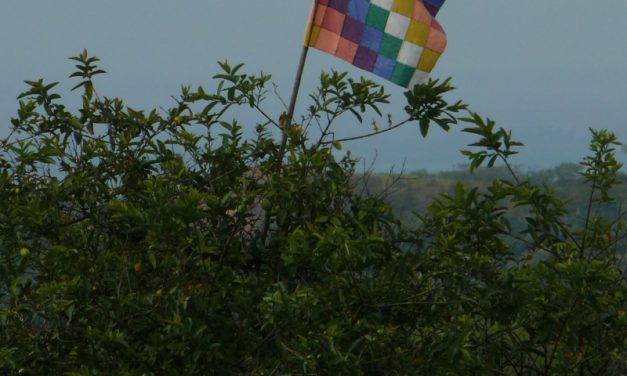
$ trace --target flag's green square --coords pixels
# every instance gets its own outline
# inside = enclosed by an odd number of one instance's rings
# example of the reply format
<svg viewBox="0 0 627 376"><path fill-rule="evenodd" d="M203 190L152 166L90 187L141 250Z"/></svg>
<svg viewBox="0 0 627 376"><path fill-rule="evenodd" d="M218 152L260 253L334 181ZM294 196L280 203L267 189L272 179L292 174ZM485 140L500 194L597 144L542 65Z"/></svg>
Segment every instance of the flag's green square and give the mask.
<svg viewBox="0 0 627 376"><path fill-rule="evenodd" d="M417 68L405 65L401 63L397 63L389 80L399 85L407 87L413 76Z"/></svg>
<svg viewBox="0 0 627 376"><path fill-rule="evenodd" d="M386 26L389 14L389 11L372 4L370 4L368 14L366 18L366 24L378 30L384 31Z"/></svg>
<svg viewBox="0 0 627 376"><path fill-rule="evenodd" d="M384 33L379 51L380 54L392 59L396 60L402 44L403 42L402 40L391 35Z"/></svg>

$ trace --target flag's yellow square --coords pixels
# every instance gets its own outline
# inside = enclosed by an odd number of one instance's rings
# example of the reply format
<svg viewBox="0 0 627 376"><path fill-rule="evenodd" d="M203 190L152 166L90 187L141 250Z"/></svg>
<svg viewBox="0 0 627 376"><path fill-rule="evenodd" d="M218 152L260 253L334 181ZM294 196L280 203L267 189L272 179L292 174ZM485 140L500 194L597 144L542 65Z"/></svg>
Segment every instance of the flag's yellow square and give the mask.
<svg viewBox="0 0 627 376"><path fill-rule="evenodd" d="M426 72L431 72L433 69L441 54L437 52L433 51L429 49L424 49L421 57L417 67L420 70Z"/></svg>
<svg viewBox="0 0 627 376"><path fill-rule="evenodd" d="M424 46L427 42L429 35L430 27L426 25L412 20L409 25L405 38L405 40L420 46Z"/></svg>
<svg viewBox="0 0 627 376"><path fill-rule="evenodd" d="M305 39L305 44L311 46L315 46L319 35L320 29L320 27L314 24L311 28L310 32L306 34Z"/></svg>
<svg viewBox="0 0 627 376"><path fill-rule="evenodd" d="M403 15L407 17L412 17L413 13L414 13L414 9L416 2L415 0L394 0L391 10L396 13Z"/></svg>

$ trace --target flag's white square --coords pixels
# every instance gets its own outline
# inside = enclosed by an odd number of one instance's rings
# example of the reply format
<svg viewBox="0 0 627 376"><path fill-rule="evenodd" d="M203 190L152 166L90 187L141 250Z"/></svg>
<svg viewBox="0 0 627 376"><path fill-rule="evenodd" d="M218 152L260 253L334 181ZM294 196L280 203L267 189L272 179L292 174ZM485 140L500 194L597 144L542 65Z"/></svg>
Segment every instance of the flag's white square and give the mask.
<svg viewBox="0 0 627 376"><path fill-rule="evenodd" d="M386 10L391 10L393 4L393 0L371 0L370 3L374 5L376 5Z"/></svg>
<svg viewBox="0 0 627 376"><path fill-rule="evenodd" d="M417 67L419 61L423 51L423 48L410 42L404 41L401 46L397 60L401 63L413 67Z"/></svg>
<svg viewBox="0 0 627 376"><path fill-rule="evenodd" d="M417 69L412 77L408 87L412 87L416 85L421 84L427 81L429 77L429 73Z"/></svg>
<svg viewBox="0 0 627 376"><path fill-rule="evenodd" d="M410 18L404 16L394 12L390 12L387 23L385 29L385 33L389 34L398 38L399 39L404 40L410 23Z"/></svg>

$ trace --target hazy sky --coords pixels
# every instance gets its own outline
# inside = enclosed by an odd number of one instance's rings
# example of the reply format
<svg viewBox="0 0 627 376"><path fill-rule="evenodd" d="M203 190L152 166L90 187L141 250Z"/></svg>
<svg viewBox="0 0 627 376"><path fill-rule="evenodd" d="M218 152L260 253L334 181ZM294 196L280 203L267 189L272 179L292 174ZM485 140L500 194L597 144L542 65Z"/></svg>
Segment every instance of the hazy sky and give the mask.
<svg viewBox="0 0 627 376"><path fill-rule="evenodd" d="M62 82L60 90L64 94L74 83L66 79L73 67L67 57L75 55L85 48L102 59L101 65L109 73L95 82L102 94L123 97L134 109L171 105L182 84L211 86L211 76L217 72L216 60L244 62L250 71L271 73L283 97L289 96L310 4L310 0L108 0L104 1L72 0L3 0L0 17L0 134L6 134L9 119L16 111L16 96L24 89L23 80L40 78ZM463 98L474 110L492 118L527 145L513 163L526 168L550 167L564 161L579 161L586 153L589 127L610 129L627 143L627 0L550 0L447 0L438 17L449 37L449 46L432 75L437 78L453 77L453 83L458 89L452 99ZM383 170L406 163L407 170L451 168L465 162L458 150L473 140L456 129L447 133L434 128L426 139L420 137L417 127L410 126L388 135L345 145L369 162L377 155L376 169ZM321 70L348 70L354 78L362 75L384 84L395 100L387 111L402 117L403 89L313 49L307 64L299 109L303 108ZM356 126L348 119L342 126L350 134L358 134L369 126ZM269 109L278 115L282 109L277 106Z"/></svg>

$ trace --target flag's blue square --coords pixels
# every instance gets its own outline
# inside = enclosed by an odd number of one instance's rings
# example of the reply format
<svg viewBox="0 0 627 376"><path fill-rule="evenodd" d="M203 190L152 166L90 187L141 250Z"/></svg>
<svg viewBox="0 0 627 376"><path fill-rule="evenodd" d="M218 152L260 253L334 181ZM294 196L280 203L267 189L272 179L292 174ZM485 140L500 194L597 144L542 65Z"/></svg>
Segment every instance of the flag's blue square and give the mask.
<svg viewBox="0 0 627 376"><path fill-rule="evenodd" d="M439 11L445 0L424 0L423 2L428 11L432 14L431 15L435 17Z"/></svg>
<svg viewBox="0 0 627 376"><path fill-rule="evenodd" d="M374 51L378 51L380 47L383 36L383 32L369 26L365 26L362 37L360 45L364 46Z"/></svg>
<svg viewBox="0 0 627 376"><path fill-rule="evenodd" d="M350 0L347 11L349 16L361 22L365 22L368 12L370 2L367 0Z"/></svg>
<svg viewBox="0 0 627 376"><path fill-rule="evenodd" d="M390 79L396 63L393 59L388 58L382 55L379 55L376 61L374 66L373 73L377 75L386 79Z"/></svg>

